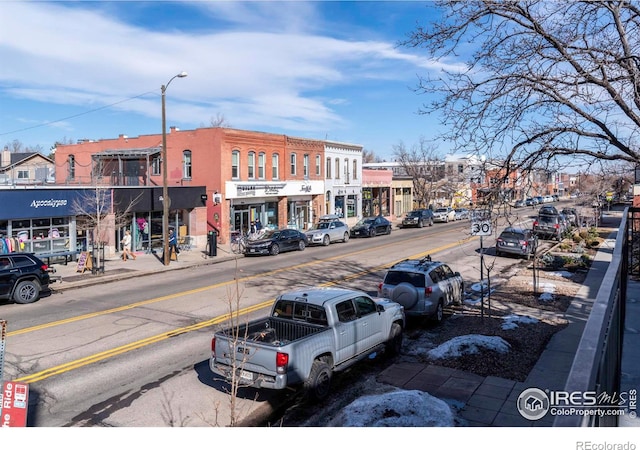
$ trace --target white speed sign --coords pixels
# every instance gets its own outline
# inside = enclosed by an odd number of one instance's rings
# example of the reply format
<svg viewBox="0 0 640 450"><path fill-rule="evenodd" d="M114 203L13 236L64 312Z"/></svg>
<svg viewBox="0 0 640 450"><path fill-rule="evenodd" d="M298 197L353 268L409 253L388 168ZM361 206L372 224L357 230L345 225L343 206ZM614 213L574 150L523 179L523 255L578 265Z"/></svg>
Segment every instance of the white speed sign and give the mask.
<svg viewBox="0 0 640 450"><path fill-rule="evenodd" d="M471 227L471 234L481 236L489 236L492 234L491 223L490 221L478 221L476 222L472 222Z"/></svg>

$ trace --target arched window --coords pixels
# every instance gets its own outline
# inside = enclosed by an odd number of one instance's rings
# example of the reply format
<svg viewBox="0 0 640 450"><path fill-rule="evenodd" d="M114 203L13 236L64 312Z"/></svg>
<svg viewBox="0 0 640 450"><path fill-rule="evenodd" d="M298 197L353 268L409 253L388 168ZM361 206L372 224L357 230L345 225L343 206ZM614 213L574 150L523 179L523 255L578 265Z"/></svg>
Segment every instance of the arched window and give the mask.
<svg viewBox="0 0 640 450"><path fill-rule="evenodd" d="M327 157L326 162L326 179L330 179L331 177L331 158L329 157Z"/></svg>
<svg viewBox="0 0 640 450"><path fill-rule="evenodd" d="M316 155L315 162L315 174L317 177L321 176L321 157L320 155Z"/></svg>
<svg viewBox="0 0 640 450"><path fill-rule="evenodd" d="M258 178L260 179L264 179L265 177L265 159L266 157L264 152L260 152L258 155Z"/></svg>
<svg viewBox="0 0 640 450"><path fill-rule="evenodd" d="M279 179L279 154L275 153L272 156L272 179L276 180Z"/></svg>
<svg viewBox="0 0 640 450"><path fill-rule="evenodd" d="M232 152L231 165L231 175L232 179L239 179L240 176L239 171L240 152L237 150L233 150Z"/></svg>
<svg viewBox="0 0 640 450"><path fill-rule="evenodd" d="M349 162L348 158L345 158L344 161L344 170L345 174L344 181L345 179L345 184L349 184L350 183Z"/></svg>
<svg viewBox="0 0 640 450"><path fill-rule="evenodd" d="M187 179L191 179L192 175L192 152L189 150L184 150L183 153L183 178Z"/></svg>
<svg viewBox="0 0 640 450"><path fill-rule="evenodd" d="M68 176L67 178L71 180L75 178L75 156L71 153L68 157Z"/></svg>
<svg viewBox="0 0 640 450"><path fill-rule="evenodd" d="M353 161L353 165L352 178L355 180L359 179L358 178L358 168L357 161L355 158Z"/></svg>
<svg viewBox="0 0 640 450"><path fill-rule="evenodd" d="M291 153L290 158L290 174L293 176L297 175L296 174L296 155L295 153Z"/></svg>
<svg viewBox="0 0 640 450"><path fill-rule="evenodd" d="M248 153L248 163L247 167L248 171L248 179L254 179L255 177L255 163L256 165L255 156L256 158L255 152L252 151Z"/></svg>
<svg viewBox="0 0 640 450"><path fill-rule="evenodd" d="M339 158L335 158L335 179L340 179L340 162Z"/></svg>
<svg viewBox="0 0 640 450"><path fill-rule="evenodd" d="M303 157L303 175L305 178L306 180L309 176L309 170L310 158L308 154L305 154Z"/></svg>

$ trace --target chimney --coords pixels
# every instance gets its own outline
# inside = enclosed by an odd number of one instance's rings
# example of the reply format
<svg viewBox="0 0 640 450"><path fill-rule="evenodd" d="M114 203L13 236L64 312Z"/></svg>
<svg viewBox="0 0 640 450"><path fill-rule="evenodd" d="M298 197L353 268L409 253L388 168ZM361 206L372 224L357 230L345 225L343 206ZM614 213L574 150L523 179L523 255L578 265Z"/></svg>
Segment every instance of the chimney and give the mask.
<svg viewBox="0 0 640 450"><path fill-rule="evenodd" d="M6 146L2 152L0 160L0 167L5 167L10 165L11 160L11 156L10 152Z"/></svg>
<svg viewBox="0 0 640 450"><path fill-rule="evenodd" d="M179 128L175 126L171 126L170 128L170 132L174 132L179 131Z"/></svg>

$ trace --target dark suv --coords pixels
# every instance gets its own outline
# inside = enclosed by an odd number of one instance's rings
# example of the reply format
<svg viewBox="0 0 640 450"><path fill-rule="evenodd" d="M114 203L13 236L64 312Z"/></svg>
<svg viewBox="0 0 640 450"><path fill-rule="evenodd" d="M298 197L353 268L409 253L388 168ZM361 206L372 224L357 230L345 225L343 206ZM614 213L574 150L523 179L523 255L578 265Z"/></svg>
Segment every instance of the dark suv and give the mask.
<svg viewBox="0 0 640 450"><path fill-rule="evenodd" d="M538 241L537 237L532 230L512 227L509 227L504 229L496 241L496 256L500 256L504 254L512 254L525 257L528 261L532 255L534 255L536 250Z"/></svg>
<svg viewBox="0 0 640 450"><path fill-rule="evenodd" d="M7 254L0 254L0 300L12 300L16 303L21 304L31 303L37 301L43 293L50 293L49 286L51 280L48 265L31 253L9 253Z"/></svg>
<svg viewBox="0 0 640 450"><path fill-rule="evenodd" d="M403 305L406 316L429 317L439 323L443 318L443 309L452 304L461 304L464 299L464 282L459 272L455 272L445 263L431 260L428 256L421 259L408 259L397 263L388 269L383 281L378 288L378 293L380 297L388 298Z"/></svg>
<svg viewBox="0 0 640 450"><path fill-rule="evenodd" d="M426 225L431 226L433 225L433 214L432 210L428 209L419 209L408 212L402 221L402 228L409 227L416 227L421 228Z"/></svg>
<svg viewBox="0 0 640 450"><path fill-rule="evenodd" d="M539 214L533 224L533 230L536 235L537 236L543 239L553 239L558 241L561 241L566 230L566 224L563 217L558 214Z"/></svg>

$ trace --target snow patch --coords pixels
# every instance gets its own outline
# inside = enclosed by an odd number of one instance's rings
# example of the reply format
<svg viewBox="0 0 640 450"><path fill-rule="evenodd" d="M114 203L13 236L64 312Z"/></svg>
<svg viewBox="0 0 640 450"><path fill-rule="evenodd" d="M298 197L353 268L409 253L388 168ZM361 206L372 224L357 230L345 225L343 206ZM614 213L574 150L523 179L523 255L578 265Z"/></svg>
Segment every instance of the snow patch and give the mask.
<svg viewBox="0 0 640 450"><path fill-rule="evenodd" d="M501 353L507 353L510 348L510 344L503 339L497 336L489 336L473 334L470 335L458 336L442 344L428 352L428 356L434 359L438 359L452 357L457 357L466 354L474 354L479 352L481 347Z"/></svg>
<svg viewBox="0 0 640 450"><path fill-rule="evenodd" d="M533 318L529 316L522 316L513 314L502 317L503 322L502 329L505 330L513 329L517 328L519 323L529 324L538 322L538 319Z"/></svg>
<svg viewBox="0 0 640 450"><path fill-rule="evenodd" d="M454 415L449 405L445 402L425 392L414 390L396 390L384 394L360 397L344 408L332 419L328 426L333 427L455 427Z"/></svg>

